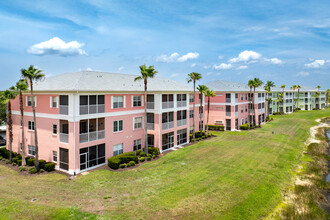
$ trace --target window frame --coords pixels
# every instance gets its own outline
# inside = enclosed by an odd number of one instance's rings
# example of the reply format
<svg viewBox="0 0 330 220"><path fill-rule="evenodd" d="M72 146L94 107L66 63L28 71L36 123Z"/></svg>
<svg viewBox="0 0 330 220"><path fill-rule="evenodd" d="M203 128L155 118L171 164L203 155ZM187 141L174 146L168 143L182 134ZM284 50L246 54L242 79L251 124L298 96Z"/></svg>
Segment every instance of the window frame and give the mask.
<svg viewBox="0 0 330 220"><path fill-rule="evenodd" d="M115 133L123 131L123 120L114 120L113 123L113 132ZM117 122L116 129L118 130L115 130L115 123ZM120 128L120 122L121 124L121 131Z"/></svg>
<svg viewBox="0 0 330 220"><path fill-rule="evenodd" d="M123 143L119 143L121 144L113 145L113 156L115 156L119 155L123 153ZM116 147L120 147L121 145L121 149L116 149L116 152L115 149ZM116 154L114 153L117 152Z"/></svg>
<svg viewBox="0 0 330 220"><path fill-rule="evenodd" d="M142 100L143 100L141 95L139 96L132 96L132 107L139 107L144 106L142 104ZM135 98L139 98L141 100L134 100ZM140 103L140 105L134 105L137 104Z"/></svg>
<svg viewBox="0 0 330 220"><path fill-rule="evenodd" d="M137 139L133 141L133 151L141 150L142 148L142 139Z"/></svg>
<svg viewBox="0 0 330 220"><path fill-rule="evenodd" d="M53 154L52 159L54 163L57 163L58 159L58 152L57 151L53 151ZM56 160L53 159L56 157ZM55 152L56 154L57 155L54 154Z"/></svg>
<svg viewBox="0 0 330 220"><path fill-rule="evenodd" d="M35 125L34 121L28 121L28 130L33 131L35 130Z"/></svg>
<svg viewBox="0 0 330 220"><path fill-rule="evenodd" d="M112 96L112 109L125 108L125 103L124 105L125 100L125 96ZM121 102L120 101L117 100L120 98L123 100ZM120 107L120 103L121 103L121 105ZM115 105L116 103L116 107Z"/></svg>
<svg viewBox="0 0 330 220"><path fill-rule="evenodd" d="M133 130L139 129L143 128L143 116L137 116L139 117L134 117L133 122ZM141 119L141 122L136 122L137 119ZM137 123L139 125L140 123L140 127L136 127Z"/></svg>
<svg viewBox="0 0 330 220"><path fill-rule="evenodd" d="M36 146L30 145L28 145L28 155L33 156L37 155L35 153L35 147ZM32 150L33 147L34 149ZM33 153L34 151L34 155ZM30 148L31 148L32 149L30 149Z"/></svg>
<svg viewBox="0 0 330 220"><path fill-rule="evenodd" d="M57 124L53 124L53 129L52 131L53 133L51 134L56 135L57 135L58 131ZM54 131L56 131L55 134ZM55 129L56 126L56 130Z"/></svg>

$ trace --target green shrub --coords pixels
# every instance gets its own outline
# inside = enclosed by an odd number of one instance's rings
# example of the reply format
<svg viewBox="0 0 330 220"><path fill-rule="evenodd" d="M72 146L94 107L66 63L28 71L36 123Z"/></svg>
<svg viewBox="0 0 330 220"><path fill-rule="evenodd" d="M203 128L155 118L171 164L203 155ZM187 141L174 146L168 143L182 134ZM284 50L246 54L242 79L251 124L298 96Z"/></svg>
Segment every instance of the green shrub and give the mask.
<svg viewBox="0 0 330 220"><path fill-rule="evenodd" d="M198 138L202 136L201 132L200 131L196 131L198 132L195 132L195 138Z"/></svg>
<svg viewBox="0 0 330 220"><path fill-rule="evenodd" d="M145 157L140 157L140 162L144 162L145 161Z"/></svg>
<svg viewBox="0 0 330 220"><path fill-rule="evenodd" d="M56 164L53 162L47 162L44 166L44 170L48 172L54 171L55 169Z"/></svg>
<svg viewBox="0 0 330 220"><path fill-rule="evenodd" d="M151 154L147 154L147 157L152 157L152 155Z"/></svg>
<svg viewBox="0 0 330 220"><path fill-rule="evenodd" d="M213 135L210 133L209 132L208 137L211 137Z"/></svg>
<svg viewBox="0 0 330 220"><path fill-rule="evenodd" d="M126 168L126 164L121 164L120 163L119 168Z"/></svg>
<svg viewBox="0 0 330 220"><path fill-rule="evenodd" d="M121 154L120 155L123 156L136 156L134 151L130 152L128 152ZM119 155L118 155L118 156L119 156Z"/></svg>
<svg viewBox="0 0 330 220"><path fill-rule="evenodd" d="M16 163L12 163L13 167L14 166L18 165Z"/></svg>
<svg viewBox="0 0 330 220"><path fill-rule="evenodd" d="M4 159L2 158L4 157L0 156L0 160Z"/></svg>
<svg viewBox="0 0 330 220"><path fill-rule="evenodd" d="M27 168L25 166L21 166L23 167L20 167L20 171L27 171Z"/></svg>
<svg viewBox="0 0 330 220"><path fill-rule="evenodd" d="M206 136L204 135L203 134L202 139L206 139Z"/></svg>
<svg viewBox="0 0 330 220"><path fill-rule="evenodd" d="M156 157L157 156L153 154L152 157L152 159L155 159Z"/></svg>
<svg viewBox="0 0 330 220"><path fill-rule="evenodd" d="M6 160L6 164L10 164L12 162L10 160Z"/></svg>
<svg viewBox="0 0 330 220"><path fill-rule="evenodd" d="M145 157L146 155L146 153L144 152L142 152L138 155L141 157Z"/></svg>
<svg viewBox="0 0 330 220"><path fill-rule="evenodd" d="M249 124L247 123L240 126L241 131L242 130L248 130L249 126Z"/></svg>
<svg viewBox="0 0 330 220"><path fill-rule="evenodd" d="M46 171L44 169L39 169L41 170L38 172L42 173Z"/></svg>
<svg viewBox="0 0 330 220"><path fill-rule="evenodd" d="M108 158L108 166L113 169L118 169L120 164L127 164L131 161L135 161L133 162L138 163L138 158L139 157L135 156L135 152L129 152L127 153L126 153L118 155ZM141 151L140 156L142 153Z"/></svg>
<svg viewBox="0 0 330 220"><path fill-rule="evenodd" d="M29 173L33 174L37 173L37 169L33 167L29 169Z"/></svg>
<svg viewBox="0 0 330 220"><path fill-rule="evenodd" d="M155 154L157 157L160 153L160 152L159 148L155 147L148 147L148 153L151 154Z"/></svg>
<svg viewBox="0 0 330 220"><path fill-rule="evenodd" d="M12 162L17 164L18 158L16 157L14 158L12 158Z"/></svg>
<svg viewBox="0 0 330 220"><path fill-rule="evenodd" d="M44 169L46 162L45 160L39 160L39 165L40 169Z"/></svg>
<svg viewBox="0 0 330 220"><path fill-rule="evenodd" d="M22 159L21 159L17 161L18 166L21 166L22 164Z"/></svg>
<svg viewBox="0 0 330 220"><path fill-rule="evenodd" d="M195 142L195 140L194 139L190 139L190 142Z"/></svg>
<svg viewBox="0 0 330 220"><path fill-rule="evenodd" d="M137 164L133 161L130 161L128 164L131 166L135 166Z"/></svg>
<svg viewBox="0 0 330 220"><path fill-rule="evenodd" d="M116 156L108 158L108 166L113 169L118 169L121 161L120 160L118 157L119 156Z"/></svg>
<svg viewBox="0 0 330 220"><path fill-rule="evenodd" d="M208 129L211 130L215 130L224 131L224 126L222 125L208 125Z"/></svg>
<svg viewBox="0 0 330 220"><path fill-rule="evenodd" d="M147 161L150 161L151 159L151 157L147 157Z"/></svg>
<svg viewBox="0 0 330 220"><path fill-rule="evenodd" d="M30 157L28 156L25 157L26 164L28 164L28 159L30 159Z"/></svg>
<svg viewBox="0 0 330 220"><path fill-rule="evenodd" d="M136 152L136 156L139 156L142 151L143 150L137 150Z"/></svg>
<svg viewBox="0 0 330 220"><path fill-rule="evenodd" d="M30 158L27 160L27 164L30 166L34 166L35 164L35 159L34 158Z"/></svg>
<svg viewBox="0 0 330 220"><path fill-rule="evenodd" d="M126 167L128 168L132 165L129 164L127 164Z"/></svg>
<svg viewBox="0 0 330 220"><path fill-rule="evenodd" d="M201 140L200 136L198 139L197 137L197 141L200 141Z"/></svg>
<svg viewBox="0 0 330 220"><path fill-rule="evenodd" d="M193 140L193 134L189 134L190 141L192 138Z"/></svg>

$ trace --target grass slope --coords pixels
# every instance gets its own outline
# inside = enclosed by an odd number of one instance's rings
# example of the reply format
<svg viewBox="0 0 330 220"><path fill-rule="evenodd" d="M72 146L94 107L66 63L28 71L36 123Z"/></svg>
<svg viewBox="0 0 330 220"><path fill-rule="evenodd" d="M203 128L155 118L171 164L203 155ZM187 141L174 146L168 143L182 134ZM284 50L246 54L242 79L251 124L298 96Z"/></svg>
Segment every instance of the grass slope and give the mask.
<svg viewBox="0 0 330 220"><path fill-rule="evenodd" d="M319 111L305 111L283 116L276 116L275 120L259 129L250 131L217 133L217 137L170 153L158 160L143 165L135 169L124 172L112 172L105 170L99 170L73 180L68 181L64 175L56 174L29 176L22 176L4 166L0 166L0 208L1 218L37 218L42 219L59 218L88 218L93 219L98 217L130 219L143 218L182 218L189 219L193 218L252 219L266 217L271 211L282 199L281 190L285 189L290 181L292 171L299 162L303 149L303 143L309 135L309 128L316 124L315 119L330 115L330 109ZM31 202L31 198L38 198L36 202Z"/></svg>

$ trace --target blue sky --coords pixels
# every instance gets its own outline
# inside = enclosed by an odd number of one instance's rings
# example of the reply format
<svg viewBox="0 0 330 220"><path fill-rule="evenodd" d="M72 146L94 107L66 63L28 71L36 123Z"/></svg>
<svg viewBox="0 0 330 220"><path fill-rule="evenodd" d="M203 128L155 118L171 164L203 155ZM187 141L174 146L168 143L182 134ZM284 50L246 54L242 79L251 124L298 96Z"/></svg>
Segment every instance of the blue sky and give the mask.
<svg viewBox="0 0 330 220"><path fill-rule="evenodd" d="M321 85L323 89L330 88L330 0L308 1L232 1L228 0L206 1L109 1L105 0L57 1L26 1L0 1L0 64L1 90L10 87L20 78L20 68L26 68L31 64L40 67L48 77L67 72L74 72L86 69L134 74L139 74L138 66L142 64L153 65L159 72L158 76L167 77L182 82L186 81L187 74L191 72L200 72L203 76L201 85L219 79L231 81L247 82L250 78L258 77L265 82L270 79L277 85L285 84L289 86L296 84L308 86Z"/></svg>

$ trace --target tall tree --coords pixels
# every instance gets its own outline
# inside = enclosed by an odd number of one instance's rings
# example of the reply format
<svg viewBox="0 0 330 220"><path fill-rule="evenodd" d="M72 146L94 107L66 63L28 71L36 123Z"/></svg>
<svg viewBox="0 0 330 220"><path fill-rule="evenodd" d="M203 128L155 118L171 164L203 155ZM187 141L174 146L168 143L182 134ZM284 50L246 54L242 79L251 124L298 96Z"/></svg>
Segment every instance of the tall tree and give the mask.
<svg viewBox="0 0 330 220"><path fill-rule="evenodd" d="M254 78L253 81L253 98L254 96L255 98L255 94L256 88L257 88L261 86L262 86L263 82L258 78ZM254 118L253 116L254 127L256 124L255 109L254 98L253 99L253 106L254 112L253 110Z"/></svg>
<svg viewBox="0 0 330 220"><path fill-rule="evenodd" d="M282 105L282 113L284 113L284 90L286 86L287 85L282 84L284 85L281 85L282 90L282 94L283 94L281 103Z"/></svg>
<svg viewBox="0 0 330 220"><path fill-rule="evenodd" d="M32 109L33 113L34 129L35 149L36 158L36 162L35 166L38 172L40 170L39 163L39 154L38 156L39 151L38 147L37 128L36 118L35 107L35 98L33 89L34 83L35 82L37 82L45 78L45 76L43 72L37 68L32 65L30 65L28 69L21 69L21 72L23 77L27 82L30 86L30 91L32 99Z"/></svg>
<svg viewBox="0 0 330 220"><path fill-rule="evenodd" d="M320 104L319 98L320 94L319 89L322 87L320 85L316 85L318 86L316 87L318 92L317 91L318 95L317 99L318 101L318 108L321 109Z"/></svg>
<svg viewBox="0 0 330 220"><path fill-rule="evenodd" d="M295 95L296 85L294 85L290 88L293 92L293 112L295 109L295 104L296 100L295 99Z"/></svg>
<svg viewBox="0 0 330 220"><path fill-rule="evenodd" d="M280 93L276 100L277 104L277 114L279 111L279 104L282 100L281 93Z"/></svg>
<svg viewBox="0 0 330 220"><path fill-rule="evenodd" d="M326 92L326 108L328 106L330 93L330 89L327 89Z"/></svg>
<svg viewBox="0 0 330 220"><path fill-rule="evenodd" d="M11 100L16 98L15 97L17 96L17 92L16 91L11 89L8 89L1 93L1 102L5 103L7 106L7 123L9 135L9 149L10 153L9 160L12 161L12 146L13 138L12 121L12 115L11 104Z"/></svg>
<svg viewBox="0 0 330 220"><path fill-rule="evenodd" d="M250 101L249 105L248 120L249 123L248 124L249 129L250 129L252 121L251 120L251 110L253 110L252 103L253 98L252 96L253 80L249 80L248 83L249 89L250 87L249 98L249 103Z"/></svg>
<svg viewBox="0 0 330 220"><path fill-rule="evenodd" d="M139 65L141 75L135 78L134 80L135 82L138 81L143 80L144 84L144 102L145 120L145 145L144 150L145 148L145 153L148 154L148 143L147 126L147 91L148 79L150 78L154 78L154 76L158 73L155 69L154 66L150 66L147 68L145 64L140 66Z"/></svg>
<svg viewBox="0 0 330 220"><path fill-rule="evenodd" d="M201 74L196 72L191 72L193 73L188 74L188 79L187 81L188 83L193 82L194 91L193 96L193 139L195 139L195 97L196 89L195 85L196 87L196 82L202 78L202 75Z"/></svg>
<svg viewBox="0 0 330 220"><path fill-rule="evenodd" d="M301 87L300 85L296 85L296 87L298 95L297 104L297 108L299 108L299 100L300 102L299 98L300 94L299 95Z"/></svg>
<svg viewBox="0 0 330 220"><path fill-rule="evenodd" d="M22 79L17 82L15 87L11 87L12 90L14 90L18 91L19 95L20 108L21 120L22 132L21 136L22 134L21 140L22 138L21 148L22 146L22 166L26 166L25 153L25 145L24 128L24 112L23 101L23 97L22 92L28 90L28 85L26 81L27 80Z"/></svg>
<svg viewBox="0 0 330 220"><path fill-rule="evenodd" d="M199 129L201 133L203 129L202 123L203 107L202 102L203 104L203 95L208 89L208 87L204 85L199 85L197 88L197 89L200 93L200 97L199 102L200 100L199 115L200 116L199 119L200 119L199 122Z"/></svg>
<svg viewBox="0 0 330 220"><path fill-rule="evenodd" d="M210 99L211 97L215 97L216 96L214 91L213 90L209 90L209 88L205 93L205 97L208 97L208 112L207 119L207 123L206 126L207 124L206 130L208 135L209 131L209 125L208 127L209 123L209 119L210 105Z"/></svg>
<svg viewBox="0 0 330 220"><path fill-rule="evenodd" d="M271 88L274 87L275 87L275 86L274 82L270 81L267 81L267 82L264 87L264 89L268 92L266 93L267 95L267 119L269 119L269 113L271 98L269 96L271 93Z"/></svg>

